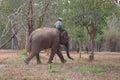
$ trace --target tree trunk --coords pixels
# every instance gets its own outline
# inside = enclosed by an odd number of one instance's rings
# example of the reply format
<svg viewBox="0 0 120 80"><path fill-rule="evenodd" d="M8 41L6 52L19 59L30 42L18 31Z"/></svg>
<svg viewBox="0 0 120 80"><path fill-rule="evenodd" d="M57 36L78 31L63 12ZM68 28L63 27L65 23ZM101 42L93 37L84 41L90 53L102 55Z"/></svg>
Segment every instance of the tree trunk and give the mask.
<svg viewBox="0 0 120 80"><path fill-rule="evenodd" d="M11 41L11 49L14 49L14 36Z"/></svg>
<svg viewBox="0 0 120 80"><path fill-rule="evenodd" d="M28 14L27 12L28 16L28 20L26 32L26 46L25 46L27 50L28 44L29 37L33 30L33 26L34 22L33 17L33 13L32 0L28 0Z"/></svg>
<svg viewBox="0 0 120 80"><path fill-rule="evenodd" d="M14 33L17 40L18 46L19 51L20 50L24 48L23 42L25 41L22 41L21 37L19 32L15 34L15 30L13 29L12 28L13 35ZM19 25L18 24L18 26L19 26Z"/></svg>
<svg viewBox="0 0 120 80"><path fill-rule="evenodd" d="M91 52L92 52L90 56L89 54L89 60L92 61L94 60L94 51L95 43L94 39L95 35L95 26L94 22L91 22L91 28L90 29L86 26L85 26L88 32L89 36L91 40L92 45L91 46Z"/></svg>
<svg viewBox="0 0 120 80"><path fill-rule="evenodd" d="M30 35L32 33L33 29L33 22L34 24L33 17L33 11L32 4L32 0L28 0L28 35Z"/></svg>

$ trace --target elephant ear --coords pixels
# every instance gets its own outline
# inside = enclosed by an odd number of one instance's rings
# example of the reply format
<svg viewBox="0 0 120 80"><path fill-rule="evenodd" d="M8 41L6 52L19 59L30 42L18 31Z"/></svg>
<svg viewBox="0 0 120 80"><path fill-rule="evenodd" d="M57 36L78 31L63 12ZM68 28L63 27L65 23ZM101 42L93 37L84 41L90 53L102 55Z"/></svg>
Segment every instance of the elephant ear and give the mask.
<svg viewBox="0 0 120 80"><path fill-rule="evenodd" d="M63 39L68 40L69 38L67 31L63 31L62 35Z"/></svg>

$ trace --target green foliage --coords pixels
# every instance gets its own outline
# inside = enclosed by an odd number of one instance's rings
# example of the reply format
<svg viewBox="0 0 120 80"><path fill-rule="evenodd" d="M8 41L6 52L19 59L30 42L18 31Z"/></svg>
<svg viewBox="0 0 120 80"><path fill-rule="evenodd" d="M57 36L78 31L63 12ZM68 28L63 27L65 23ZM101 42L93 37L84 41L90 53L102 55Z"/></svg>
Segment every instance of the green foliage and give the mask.
<svg viewBox="0 0 120 80"><path fill-rule="evenodd" d="M22 0L2 0L1 5L2 5L0 11L4 13L8 14L12 12L14 12L18 9L16 8L22 4Z"/></svg>
<svg viewBox="0 0 120 80"><path fill-rule="evenodd" d="M39 17L44 13L45 13L44 19L42 25L44 27L53 27L54 24L58 18L58 17L62 17L63 19L63 28L67 30L69 33L72 40L76 41L80 40L82 43L82 41L86 41L88 38L88 34L86 30L85 32L84 26L87 26L90 30L91 26L91 22L94 22L95 24L96 29L95 32L95 41L99 43L100 41L104 36L104 35L109 36L107 35L106 34L108 25L107 20L108 22L110 18L113 14L119 19L117 20L120 21L120 6L116 5L113 1L114 0L32 0L33 2L34 25L34 29L38 28L39 26ZM2 33L2 32L7 24L8 20L8 16L16 12L21 5L27 1L25 0L3 0L1 1L0 10L0 37ZM24 22L21 24L27 25L27 18L29 18L25 15L27 15L28 8L27 3L26 5L22 11L21 16L17 17L20 18L20 22ZM11 35L11 31L0 43L0 44L7 40L12 34ZM20 30L20 34L23 38L21 39L25 40L25 33L23 29L21 32ZM46 4L49 3L49 6L46 12L43 12ZM11 21L13 21L12 24L16 23L15 22L13 14L12 16L10 16ZM5 47L10 48L9 44ZM120 24L120 22L119 22L117 24L118 27ZM11 24L10 24L8 28L11 28ZM120 31L120 27L116 28ZM106 31L106 32L102 30L105 29ZM116 24L115 25L116 27Z"/></svg>
<svg viewBox="0 0 120 80"><path fill-rule="evenodd" d="M87 26L90 30L91 26L91 22L94 22L95 24L95 29L96 27L95 34L95 41L99 43L104 36L103 28L107 26L107 21L106 23L107 18L113 14L115 14L119 19L120 15L119 17L120 11L120 7L115 4L114 1L108 0L70 0L70 1L69 5L67 1L64 1L64 5L63 5L64 7L62 8L66 9L66 13L63 15L66 19L65 23L66 23L68 27L67 28L71 33L71 37L76 40L78 40L79 38L78 36L81 35L80 38L80 39L83 39L83 40L87 39L88 36L86 36L87 33L82 29L84 29L83 26Z"/></svg>
<svg viewBox="0 0 120 80"><path fill-rule="evenodd" d="M72 36L73 40L78 41L81 40L79 41L84 41L86 37L86 32L84 31L84 27L79 27L81 26L77 27L72 27L71 32L71 38Z"/></svg>
<svg viewBox="0 0 120 80"><path fill-rule="evenodd" d="M120 51L119 46L120 48L120 32L119 25L120 21L119 20L116 16L116 15L113 14L113 15L107 18L108 20L107 19L107 24L106 28L103 28L104 36L105 41L103 47L105 50L114 51Z"/></svg>

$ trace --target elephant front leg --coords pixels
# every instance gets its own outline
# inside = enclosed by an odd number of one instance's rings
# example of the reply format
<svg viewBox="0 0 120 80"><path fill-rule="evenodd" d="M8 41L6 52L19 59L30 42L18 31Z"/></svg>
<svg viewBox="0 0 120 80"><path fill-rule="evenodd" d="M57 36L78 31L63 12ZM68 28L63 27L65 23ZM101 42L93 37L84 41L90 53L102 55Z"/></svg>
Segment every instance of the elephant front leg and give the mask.
<svg viewBox="0 0 120 80"><path fill-rule="evenodd" d="M60 59L62 63L66 63L66 61L63 56L61 52L61 51L58 50L57 54Z"/></svg>
<svg viewBox="0 0 120 80"><path fill-rule="evenodd" d="M41 64L41 60L40 59L39 54L36 54L36 56L37 64Z"/></svg>
<svg viewBox="0 0 120 80"><path fill-rule="evenodd" d="M51 53L49 59L47 63L49 64L52 63L53 58L55 54L55 51L53 50L51 50Z"/></svg>

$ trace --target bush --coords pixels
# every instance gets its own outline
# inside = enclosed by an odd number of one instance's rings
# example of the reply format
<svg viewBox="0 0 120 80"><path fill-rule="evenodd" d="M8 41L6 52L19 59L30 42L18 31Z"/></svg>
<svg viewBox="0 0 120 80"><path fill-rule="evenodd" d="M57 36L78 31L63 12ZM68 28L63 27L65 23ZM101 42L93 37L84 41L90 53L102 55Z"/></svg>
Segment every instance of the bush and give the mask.
<svg viewBox="0 0 120 80"><path fill-rule="evenodd" d="M103 48L106 50L113 52L120 52L120 32L116 31L112 30L114 31L110 31L105 37L105 41L103 45Z"/></svg>

